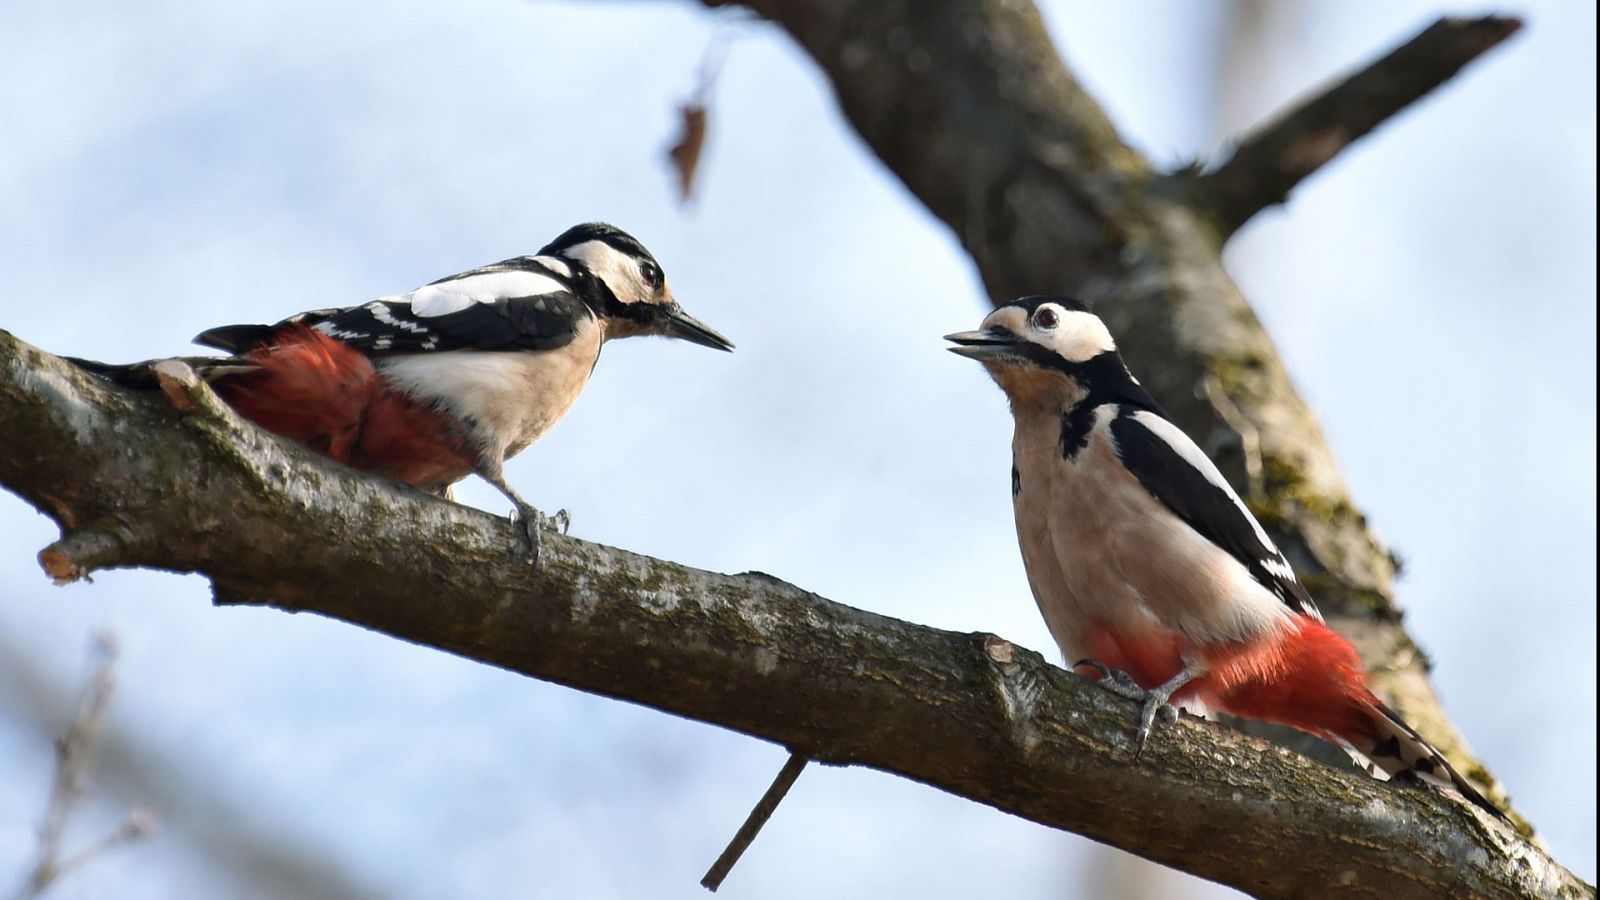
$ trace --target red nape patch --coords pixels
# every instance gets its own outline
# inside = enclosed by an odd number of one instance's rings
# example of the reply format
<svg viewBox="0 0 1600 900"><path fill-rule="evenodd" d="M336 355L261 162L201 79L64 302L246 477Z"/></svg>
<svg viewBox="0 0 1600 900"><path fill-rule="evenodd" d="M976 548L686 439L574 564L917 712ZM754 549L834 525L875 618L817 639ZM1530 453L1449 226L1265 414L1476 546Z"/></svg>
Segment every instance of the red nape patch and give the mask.
<svg viewBox="0 0 1600 900"><path fill-rule="evenodd" d="M245 418L268 430L354 468L376 472L425 489L438 489L469 474L474 460L461 426L449 417L391 389L364 354L317 330L291 323L244 357L256 370L224 375L211 384L221 397Z"/></svg>

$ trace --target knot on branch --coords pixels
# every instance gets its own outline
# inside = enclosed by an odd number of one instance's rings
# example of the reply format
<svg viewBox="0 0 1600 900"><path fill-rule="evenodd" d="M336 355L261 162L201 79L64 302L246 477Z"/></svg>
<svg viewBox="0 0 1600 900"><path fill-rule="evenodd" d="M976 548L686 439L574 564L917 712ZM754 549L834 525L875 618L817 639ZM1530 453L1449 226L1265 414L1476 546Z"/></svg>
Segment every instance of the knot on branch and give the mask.
<svg viewBox="0 0 1600 900"><path fill-rule="evenodd" d="M67 531L63 537L40 551L37 558L41 567L57 586L62 586L80 580L89 580L89 574L95 570L112 567L130 561L129 550L134 541L133 536L127 528L111 517L98 519L83 527Z"/></svg>
<svg viewBox="0 0 1600 900"><path fill-rule="evenodd" d="M1044 664L1038 654L1016 646L993 634L981 634L982 660L987 681L999 702L1008 741L1027 755L1043 740L1037 718L1039 702L1046 689L1045 681L1038 675L1038 667Z"/></svg>

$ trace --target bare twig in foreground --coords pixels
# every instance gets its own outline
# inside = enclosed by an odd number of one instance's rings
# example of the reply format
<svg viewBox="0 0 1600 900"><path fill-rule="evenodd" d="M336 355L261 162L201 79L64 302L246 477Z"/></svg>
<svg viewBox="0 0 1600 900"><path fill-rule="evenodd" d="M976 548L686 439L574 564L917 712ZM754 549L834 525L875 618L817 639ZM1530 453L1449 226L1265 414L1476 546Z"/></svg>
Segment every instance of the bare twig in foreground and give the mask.
<svg viewBox="0 0 1600 900"><path fill-rule="evenodd" d="M112 634L102 633L95 636L92 654L92 671L77 712L65 735L56 742L56 763L46 811L39 828L39 840L36 858L15 896L17 900L31 900L42 895L64 875L112 849L142 839L153 831L156 822L151 812L139 807L132 808L123 822L111 832L70 855L63 850L64 832L73 812L87 790L95 751L102 735L106 710L115 688L113 673L117 645Z"/></svg>

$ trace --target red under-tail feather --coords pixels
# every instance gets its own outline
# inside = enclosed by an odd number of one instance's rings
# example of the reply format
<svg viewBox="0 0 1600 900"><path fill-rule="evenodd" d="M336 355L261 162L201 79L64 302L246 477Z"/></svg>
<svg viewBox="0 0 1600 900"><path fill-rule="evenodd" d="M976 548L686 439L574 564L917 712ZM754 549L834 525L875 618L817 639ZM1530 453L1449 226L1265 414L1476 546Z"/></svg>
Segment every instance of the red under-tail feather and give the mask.
<svg viewBox="0 0 1600 900"><path fill-rule="evenodd" d="M321 332L302 325L289 325L244 356L219 364L210 380L217 393L243 416L266 429L355 468L372 471L430 490L439 490L471 472L474 458L463 428L454 419L391 388L364 354Z"/></svg>
<svg viewBox="0 0 1600 900"><path fill-rule="evenodd" d="M1453 787L1475 804L1502 819L1506 816L1478 792L1441 755L1371 692L1363 665L1352 643L1317 619L1297 615L1294 628L1259 640L1205 645L1193 648L1208 670L1176 692L1174 701L1195 700L1214 710L1287 725L1355 748L1391 776L1408 773L1435 784ZM1179 634L1115 634L1102 627L1089 637L1088 653L1100 663L1128 672L1144 689L1153 688L1175 677L1183 667L1185 643Z"/></svg>
<svg viewBox="0 0 1600 900"><path fill-rule="evenodd" d="M264 428L347 464L352 450L361 433L364 414L381 387L377 373L365 355L317 331L300 325L289 325L268 341L244 354L242 361L251 367L242 371L235 363L209 380L219 395L240 414Z"/></svg>

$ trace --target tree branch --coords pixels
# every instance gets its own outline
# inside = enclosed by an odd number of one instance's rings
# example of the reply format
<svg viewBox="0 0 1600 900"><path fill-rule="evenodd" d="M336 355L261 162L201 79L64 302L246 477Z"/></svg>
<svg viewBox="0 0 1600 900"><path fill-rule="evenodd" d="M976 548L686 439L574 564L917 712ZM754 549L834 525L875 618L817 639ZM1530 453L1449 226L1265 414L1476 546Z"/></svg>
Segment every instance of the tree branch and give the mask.
<svg viewBox="0 0 1600 900"><path fill-rule="evenodd" d="M1162 730L1137 765L1129 763L1134 706L996 637L939 631L837 604L760 573L723 576L551 534L538 570L529 569L512 523L334 465L239 420L201 384L188 391L194 412L180 415L162 395L122 392L0 331L0 482L63 525L65 549L81 527L114 537L96 546L93 566L63 550L71 570L137 565L207 575L218 603L250 603L319 613L527 675L705 721L775 742L819 762L876 767L1265 896L1298 896L1335 882L1369 897L1544 896L1559 889L1590 897L1594 891L1515 834L1452 798L1338 771L1194 719ZM1223 833L1230 852L1215 852Z"/></svg>
<svg viewBox="0 0 1600 900"><path fill-rule="evenodd" d="M1198 181L1196 201L1208 208L1222 234L1230 235L1265 207L1284 202L1293 188L1357 140L1452 78L1460 69L1517 32L1523 24L1519 18L1490 15L1478 18L1442 18L1400 47L1317 96L1285 112L1244 138L1228 160Z"/></svg>
<svg viewBox="0 0 1600 900"><path fill-rule="evenodd" d="M1428 679L1428 660L1402 626L1392 587L1396 564L1352 500L1315 418L1295 390L1271 340L1220 263L1221 234L1205 209L1195 206L1192 174L1162 175L1120 138L1110 120L1063 64L1034 5L1026 0L875 0L741 0L741 4L782 26L828 74L845 116L883 162L961 239L996 301L1043 292L1071 293L1094 304L1111 329L1132 369L1215 461L1273 536L1334 626L1357 643L1378 693L1501 806L1509 807L1509 798L1450 723ZM1252 486L1247 461L1259 464L1260 479ZM702 0L712 7L734 0Z"/></svg>

